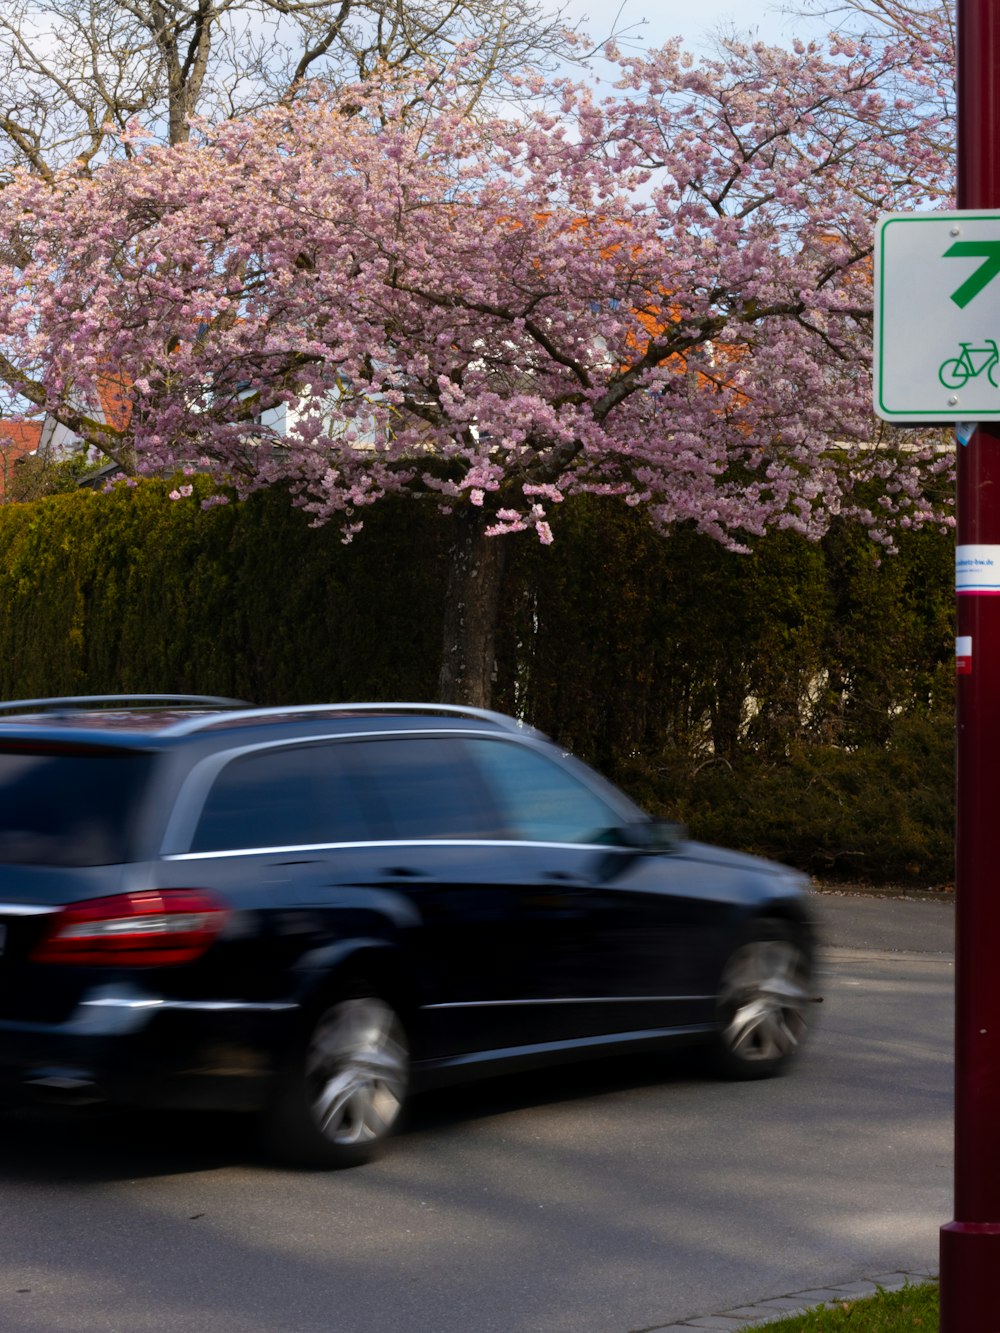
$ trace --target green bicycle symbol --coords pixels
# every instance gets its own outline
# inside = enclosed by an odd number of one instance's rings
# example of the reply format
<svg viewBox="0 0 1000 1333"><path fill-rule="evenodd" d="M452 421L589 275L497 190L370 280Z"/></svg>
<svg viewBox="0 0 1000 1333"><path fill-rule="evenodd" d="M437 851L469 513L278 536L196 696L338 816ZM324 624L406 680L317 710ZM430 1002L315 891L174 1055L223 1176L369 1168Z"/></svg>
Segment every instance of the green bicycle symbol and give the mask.
<svg viewBox="0 0 1000 1333"><path fill-rule="evenodd" d="M984 346L977 347L965 342L960 343L961 351L959 356L945 361L940 367L938 372L940 381L946 388L955 389L963 387L969 380L977 377L985 371L990 382L995 388L1000 387L995 373L1000 359L996 341L987 339Z"/></svg>

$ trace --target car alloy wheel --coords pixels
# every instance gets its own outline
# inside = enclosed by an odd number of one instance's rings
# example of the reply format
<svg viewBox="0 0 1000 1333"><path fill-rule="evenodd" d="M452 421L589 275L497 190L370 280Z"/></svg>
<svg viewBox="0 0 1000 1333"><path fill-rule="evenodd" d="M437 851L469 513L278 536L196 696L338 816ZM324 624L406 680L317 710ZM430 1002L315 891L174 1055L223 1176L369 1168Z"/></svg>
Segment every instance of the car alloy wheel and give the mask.
<svg viewBox="0 0 1000 1333"><path fill-rule="evenodd" d="M335 1001L318 1015L282 1082L277 1097L265 1115L264 1128L272 1149L284 1160L311 1166L348 1167L368 1161L398 1122L408 1090L410 1061L407 1037L401 1018L389 1002L374 994L353 994Z"/></svg>
<svg viewBox="0 0 1000 1333"><path fill-rule="evenodd" d="M719 1027L716 1045L717 1064L728 1077L758 1078L781 1071L797 1054L808 1031L807 1017L810 1000L810 972L808 960L801 947L780 923L762 925L756 938L746 942L732 954L724 969L720 983L717 1004Z"/></svg>
<svg viewBox="0 0 1000 1333"><path fill-rule="evenodd" d="M370 996L342 1000L324 1013L314 1030L306 1052L305 1075L309 1107L319 1132L333 1144L347 1146L375 1142L390 1132L400 1113L407 1086L408 1052L402 1025L394 1010L382 999Z"/></svg>

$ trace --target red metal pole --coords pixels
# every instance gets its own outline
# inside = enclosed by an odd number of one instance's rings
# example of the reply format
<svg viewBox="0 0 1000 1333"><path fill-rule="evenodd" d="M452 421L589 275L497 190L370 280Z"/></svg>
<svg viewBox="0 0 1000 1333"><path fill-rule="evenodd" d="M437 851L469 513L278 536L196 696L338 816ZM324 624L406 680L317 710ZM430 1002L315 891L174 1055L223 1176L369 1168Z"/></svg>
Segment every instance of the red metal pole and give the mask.
<svg viewBox="0 0 1000 1333"><path fill-rule="evenodd" d="M1000 844L996 828L1000 815L1000 596L973 592L958 596L958 635L971 637L971 670L957 677L956 986L955 1153L954 1220L940 1230L941 1333L1000 1333ZM958 0L958 207L1000 209L1000 5L994 0ZM1000 546L1000 426L980 424L967 446L957 448L958 545Z"/></svg>

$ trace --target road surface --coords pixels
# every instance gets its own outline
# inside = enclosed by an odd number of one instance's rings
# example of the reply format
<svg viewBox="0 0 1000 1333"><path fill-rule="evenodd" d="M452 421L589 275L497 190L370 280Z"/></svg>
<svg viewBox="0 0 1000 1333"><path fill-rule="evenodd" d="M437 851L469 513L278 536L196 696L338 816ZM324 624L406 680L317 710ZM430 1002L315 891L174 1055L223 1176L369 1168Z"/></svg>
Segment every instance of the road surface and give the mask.
<svg viewBox="0 0 1000 1333"><path fill-rule="evenodd" d="M6 1333L496 1333L633 1333L792 1291L850 1281L867 1273L935 1269L938 1227L951 1216L951 904L824 896L817 900L828 948L816 1039L792 1076L753 1085L705 1082L680 1059L633 1060L501 1081L424 1098L380 1162L343 1174L296 1172L262 1165L241 1119L103 1114L73 1120L12 1114L0 1118L0 1328Z"/></svg>

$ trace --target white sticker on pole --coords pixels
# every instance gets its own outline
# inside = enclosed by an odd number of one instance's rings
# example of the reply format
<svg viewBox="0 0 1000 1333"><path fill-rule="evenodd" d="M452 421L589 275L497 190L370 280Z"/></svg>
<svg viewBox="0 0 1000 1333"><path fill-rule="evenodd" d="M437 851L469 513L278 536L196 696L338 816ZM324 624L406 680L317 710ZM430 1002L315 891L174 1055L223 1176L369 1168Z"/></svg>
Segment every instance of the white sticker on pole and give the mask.
<svg viewBox="0 0 1000 1333"><path fill-rule="evenodd" d="M956 546L956 590L958 594L1000 595L1000 545L975 544Z"/></svg>
<svg viewBox="0 0 1000 1333"><path fill-rule="evenodd" d="M972 674L972 636L963 636L956 637L956 674Z"/></svg>

